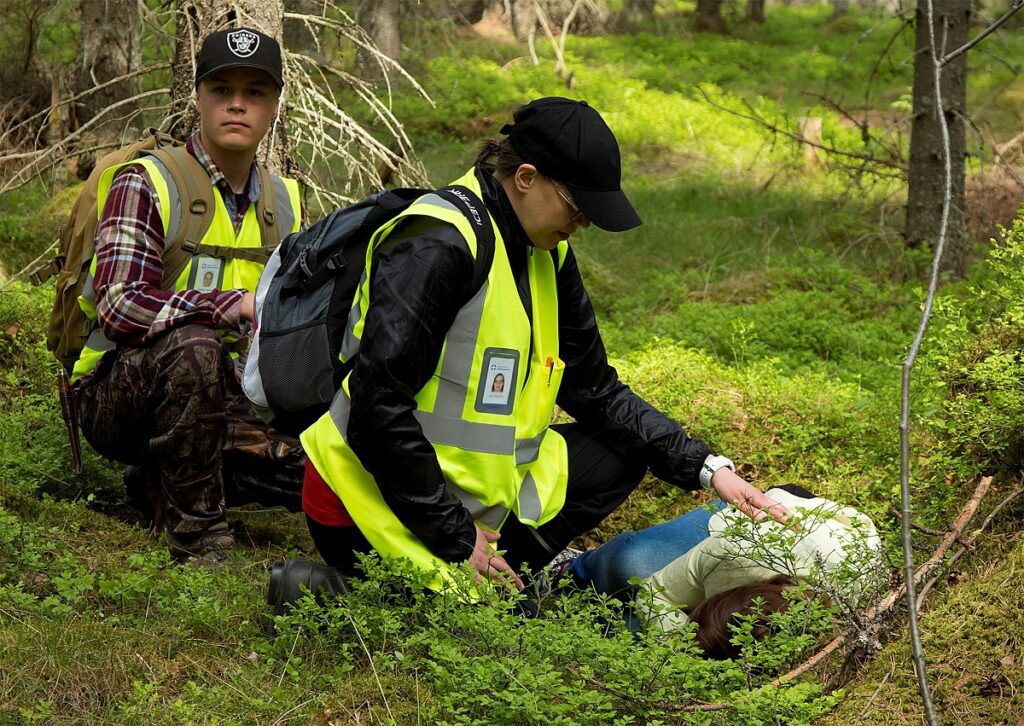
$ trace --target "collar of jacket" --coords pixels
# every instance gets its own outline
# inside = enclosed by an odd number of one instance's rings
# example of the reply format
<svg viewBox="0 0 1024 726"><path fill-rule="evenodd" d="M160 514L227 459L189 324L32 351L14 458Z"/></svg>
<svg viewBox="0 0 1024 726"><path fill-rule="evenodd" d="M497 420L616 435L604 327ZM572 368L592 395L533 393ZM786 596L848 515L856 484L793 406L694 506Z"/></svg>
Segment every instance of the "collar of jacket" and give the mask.
<svg viewBox="0 0 1024 726"><path fill-rule="evenodd" d="M481 164L476 166L476 174L480 183L483 199L487 207L497 219L497 222L508 247L523 250L532 247L532 243L523 229L501 184L493 175L494 167L489 164Z"/></svg>

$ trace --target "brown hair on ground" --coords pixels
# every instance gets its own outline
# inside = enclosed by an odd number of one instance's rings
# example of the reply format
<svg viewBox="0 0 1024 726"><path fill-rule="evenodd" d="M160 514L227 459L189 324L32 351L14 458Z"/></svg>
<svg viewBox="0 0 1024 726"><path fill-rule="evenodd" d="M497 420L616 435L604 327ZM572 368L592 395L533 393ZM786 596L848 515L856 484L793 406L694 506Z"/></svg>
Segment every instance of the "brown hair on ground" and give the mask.
<svg viewBox="0 0 1024 726"><path fill-rule="evenodd" d="M746 616L758 611L761 615L753 626L752 636L758 640L763 640L769 633L767 617L771 613L783 610L789 605L783 593L796 584L790 577L778 575L771 579L726 590L705 599L690 613L690 619L698 624L697 641L708 657L719 660L735 658L740 655L740 649L729 641L733 636L728 625L739 625L739 616ZM753 601L759 597L762 601L761 607L755 609Z"/></svg>

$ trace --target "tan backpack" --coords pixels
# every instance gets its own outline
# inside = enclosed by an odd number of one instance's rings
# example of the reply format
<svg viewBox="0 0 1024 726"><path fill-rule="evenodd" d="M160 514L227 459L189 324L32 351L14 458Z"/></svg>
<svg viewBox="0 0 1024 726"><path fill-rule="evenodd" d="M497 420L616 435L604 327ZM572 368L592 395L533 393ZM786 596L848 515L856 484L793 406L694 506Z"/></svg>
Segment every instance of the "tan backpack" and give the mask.
<svg viewBox="0 0 1024 726"><path fill-rule="evenodd" d="M56 295L47 330L47 347L61 364L70 372L95 324L82 310L78 300L88 279L89 268L95 252L94 236L98 221L97 197L100 177L107 168L149 155L160 161L169 172L180 197L183 219L170 223L169 228L177 230L172 239L166 240L162 258L164 269L161 289L170 289L192 257L199 251L213 256L243 258L265 264L280 235L273 235L275 196L273 178L259 166L261 190L257 211L263 247L244 250L200 244L211 224L214 214L214 192L207 172L182 143L151 128L149 134L139 141L114 151L99 159L78 196L67 221L60 229L58 255L34 271L29 278L34 285L41 285L56 274Z"/></svg>

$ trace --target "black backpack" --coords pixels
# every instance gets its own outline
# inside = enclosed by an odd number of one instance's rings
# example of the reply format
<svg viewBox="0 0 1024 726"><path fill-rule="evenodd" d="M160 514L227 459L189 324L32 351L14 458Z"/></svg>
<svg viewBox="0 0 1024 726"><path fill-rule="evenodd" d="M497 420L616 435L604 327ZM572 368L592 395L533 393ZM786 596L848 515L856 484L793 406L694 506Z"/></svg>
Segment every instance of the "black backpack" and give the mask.
<svg viewBox="0 0 1024 726"><path fill-rule="evenodd" d="M466 187L452 185L439 190L399 189L375 193L347 207L336 210L307 229L287 236L280 244L263 271L256 292L256 329L245 367L242 387L256 411L281 431L297 434L310 425L327 410L337 390L354 363L354 356L343 363L339 356L349 314L365 268L366 248L375 231L426 194L435 194L463 213L477 233L477 256L472 290L478 290L486 279L494 253L495 237L489 214L480 198Z"/></svg>

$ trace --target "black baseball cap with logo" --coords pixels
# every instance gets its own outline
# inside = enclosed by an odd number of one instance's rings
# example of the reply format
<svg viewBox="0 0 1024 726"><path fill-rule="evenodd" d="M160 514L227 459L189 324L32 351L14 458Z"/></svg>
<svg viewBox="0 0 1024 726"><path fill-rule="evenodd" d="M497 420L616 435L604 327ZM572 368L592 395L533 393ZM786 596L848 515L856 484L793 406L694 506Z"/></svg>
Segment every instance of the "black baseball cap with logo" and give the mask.
<svg viewBox="0 0 1024 726"><path fill-rule="evenodd" d="M515 111L512 124L505 125L501 130L524 161L533 165L544 175L562 183L569 189L575 202L590 221L598 227L608 231L625 231L641 224L641 220L621 188L621 163L619 150L615 137L598 112L585 102L556 97L545 97L533 101Z"/></svg>
<svg viewBox="0 0 1024 726"><path fill-rule="evenodd" d="M195 82L197 88L202 80L213 74L225 69L243 67L259 69L269 74L279 89L283 87L282 62L280 45L274 38L254 29L246 28L235 28L219 31L208 35L203 42L198 58Z"/></svg>

